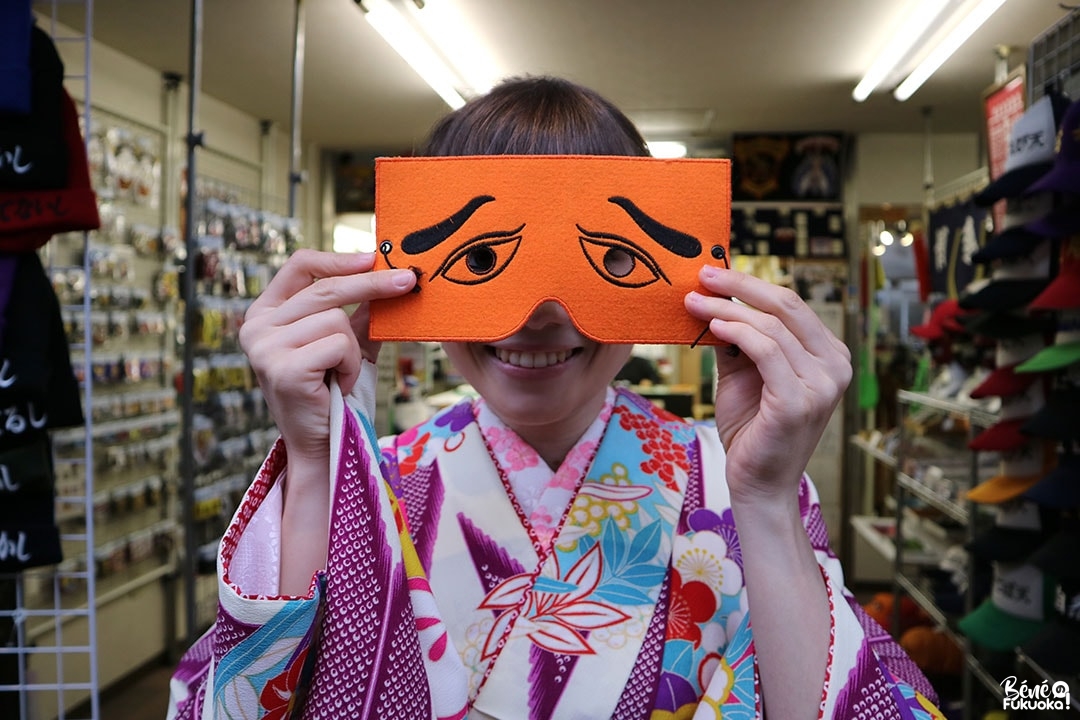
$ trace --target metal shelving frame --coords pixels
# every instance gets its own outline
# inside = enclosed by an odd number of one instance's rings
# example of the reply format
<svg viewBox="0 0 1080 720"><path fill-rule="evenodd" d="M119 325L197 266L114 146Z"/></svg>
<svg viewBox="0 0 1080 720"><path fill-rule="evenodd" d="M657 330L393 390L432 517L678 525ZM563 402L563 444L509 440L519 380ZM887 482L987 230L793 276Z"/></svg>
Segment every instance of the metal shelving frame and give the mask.
<svg viewBox="0 0 1080 720"><path fill-rule="evenodd" d="M65 504L82 504L85 518L84 532L60 534L66 557L81 557L81 568L69 570L60 565L53 568L37 568L1 578L14 584L14 607L0 609L0 618L9 619L13 632L0 647L0 655L16 656L17 682L0 684L0 693L17 693L21 719L29 720L39 716L39 705L55 702L57 720L72 718L67 708L75 704L89 712L88 720L99 720L97 630L95 597L93 488L94 484L92 401L93 387L90 349L92 345L91 322L83 322L84 333L82 343L73 343L71 349L82 354L83 371L82 400L86 419L83 429L85 436L83 458L67 461L81 464L85 479L85 490L81 496L63 498ZM90 127L91 53L94 0L37 0L32 5L42 28L48 32L57 46L77 46L82 66L65 65L64 83L76 97L81 94L83 127ZM27 581L31 575L51 584L52 607L38 608L27 605ZM58 20L60 6L80 5L84 10L84 30L78 31L61 27ZM88 602L77 607L66 607L62 600L61 584L69 582L83 583ZM50 623L54 642L48 646L29 636L27 624ZM85 638L69 629L65 636L65 624L76 617L86 623ZM82 298L82 311L88 319L90 311L90 285L87 281ZM90 278L89 254L83 252L84 276ZM46 673L44 662L49 655L54 659ZM83 233L84 247L89 234Z"/></svg>

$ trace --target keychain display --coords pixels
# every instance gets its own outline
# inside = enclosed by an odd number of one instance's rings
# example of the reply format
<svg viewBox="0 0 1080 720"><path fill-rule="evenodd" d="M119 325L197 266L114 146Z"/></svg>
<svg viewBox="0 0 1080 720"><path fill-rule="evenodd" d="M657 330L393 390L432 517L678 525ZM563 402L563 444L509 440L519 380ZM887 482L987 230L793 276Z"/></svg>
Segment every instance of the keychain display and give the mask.
<svg viewBox="0 0 1080 720"><path fill-rule="evenodd" d="M192 400L196 408L191 432L195 465L194 538L199 549L196 566L200 574L214 573L216 547L252 476L278 435L262 395L238 344L238 332L244 316L253 299L262 292L290 252L302 241L298 221L255 209L239 201L244 193L224 183L203 179L198 182L199 212L195 219L197 253L192 263L197 296L190 310L194 313ZM216 605L210 594L196 602L201 622L209 622ZM212 593L214 586L208 583L205 593ZM167 283L162 282L162 292L168 292Z"/></svg>

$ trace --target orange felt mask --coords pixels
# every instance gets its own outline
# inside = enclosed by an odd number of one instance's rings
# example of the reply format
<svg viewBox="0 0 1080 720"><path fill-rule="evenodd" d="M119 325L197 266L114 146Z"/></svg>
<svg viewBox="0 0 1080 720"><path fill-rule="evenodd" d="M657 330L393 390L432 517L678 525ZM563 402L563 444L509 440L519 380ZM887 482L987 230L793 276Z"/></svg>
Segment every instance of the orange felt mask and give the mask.
<svg viewBox="0 0 1080 720"><path fill-rule="evenodd" d="M541 303L552 300L562 305L579 331L593 340L610 343L717 344L704 322L691 316L683 306L686 292L699 289L698 272L707 263L727 267L730 226L730 161L609 156L500 156L376 159L376 269L411 268L419 278L412 294L371 303L370 337L376 340L450 341L495 341L517 332Z"/></svg>

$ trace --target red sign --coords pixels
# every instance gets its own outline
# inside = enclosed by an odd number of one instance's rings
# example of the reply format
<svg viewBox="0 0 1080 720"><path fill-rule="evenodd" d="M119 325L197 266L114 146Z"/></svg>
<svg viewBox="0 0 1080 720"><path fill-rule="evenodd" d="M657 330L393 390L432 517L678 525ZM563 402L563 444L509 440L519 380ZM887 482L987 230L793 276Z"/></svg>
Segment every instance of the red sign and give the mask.
<svg viewBox="0 0 1080 720"><path fill-rule="evenodd" d="M1014 123L1025 111L1025 74L1023 65L1010 73L1004 82L995 85L984 93L984 115L988 155L989 174L992 182L1004 173L1008 154L1010 132ZM994 205L993 213L995 233L1003 228L1005 208L1005 201L1000 201Z"/></svg>

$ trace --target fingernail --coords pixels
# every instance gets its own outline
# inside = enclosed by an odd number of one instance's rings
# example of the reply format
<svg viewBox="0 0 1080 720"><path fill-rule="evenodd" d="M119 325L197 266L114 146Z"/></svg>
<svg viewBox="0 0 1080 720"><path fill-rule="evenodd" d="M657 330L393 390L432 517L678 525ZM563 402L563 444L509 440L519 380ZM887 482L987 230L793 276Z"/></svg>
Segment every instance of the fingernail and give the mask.
<svg viewBox="0 0 1080 720"><path fill-rule="evenodd" d="M414 282L416 278L412 271L406 270L402 270L393 272L392 280L392 284L399 289L404 289L410 287Z"/></svg>
<svg viewBox="0 0 1080 720"><path fill-rule="evenodd" d="M719 269L715 267L710 265L705 265L702 271L702 276L707 279L715 279L719 277Z"/></svg>

